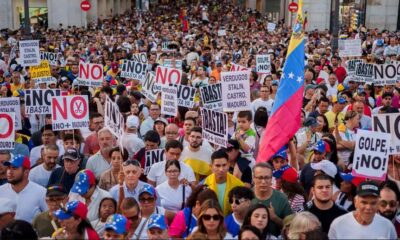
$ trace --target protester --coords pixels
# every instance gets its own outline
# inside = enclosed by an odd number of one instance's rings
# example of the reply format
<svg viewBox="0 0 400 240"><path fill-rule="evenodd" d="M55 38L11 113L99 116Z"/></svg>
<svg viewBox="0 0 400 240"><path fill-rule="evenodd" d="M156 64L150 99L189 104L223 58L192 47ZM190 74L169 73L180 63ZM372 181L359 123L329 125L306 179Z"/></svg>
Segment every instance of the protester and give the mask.
<svg viewBox="0 0 400 240"><path fill-rule="evenodd" d="M120 171L122 171L121 167L123 162L127 161L128 157L128 152L125 148L121 150L120 147L114 147L114 148L110 150L109 155L111 159L111 169L107 170L102 173L98 184L100 188L105 190L108 191L114 186L118 184L118 178Z"/></svg>
<svg viewBox="0 0 400 240"><path fill-rule="evenodd" d="M108 217L107 222L105 225L105 231L103 235L103 239L108 240L116 239L119 240L125 240L129 239L127 235L128 235L128 231L130 227L130 223L128 219L123 216L119 214L113 214Z"/></svg>
<svg viewBox="0 0 400 240"><path fill-rule="evenodd" d="M56 162L59 154L59 150L58 146L54 144L52 145L48 144L50 145L45 145L43 149L43 163L32 168L29 174L29 180L38 184L44 187L48 186L49 179L53 170L59 167Z"/></svg>
<svg viewBox="0 0 400 240"><path fill-rule="evenodd" d="M142 217L141 214L141 210L138 202L135 198L129 197L127 197L123 199L123 200L120 208L122 213L130 222L131 223L128 231L128 237L132 239L147 239L147 227L146 223L149 221L147 219Z"/></svg>
<svg viewBox="0 0 400 240"><path fill-rule="evenodd" d="M106 197L101 200L99 205L98 214L98 219L90 222L92 226L98 234L100 236L102 236L104 232L107 220L110 216L116 213L117 209L117 202L112 198Z"/></svg>
<svg viewBox="0 0 400 240"><path fill-rule="evenodd" d="M384 217L388 219L394 224L397 234L398 238L400 235L400 218L398 214L399 198L400 194L399 190L397 186L393 181L388 180L386 181L381 183L380 186L380 195L378 213Z"/></svg>
<svg viewBox="0 0 400 240"><path fill-rule="evenodd" d="M255 227L260 231L261 235L261 239L276 239L270 231L269 227L271 218L270 219L270 214L267 207L263 204L261 203L257 203L252 205L251 205L247 212L245 218L244 216L243 226L245 226L250 225Z"/></svg>
<svg viewBox="0 0 400 240"><path fill-rule="evenodd" d="M165 219L164 215L160 214L152 214L149 218L147 226L147 234L149 239L154 240L163 239L167 239L168 235L168 228Z"/></svg>
<svg viewBox="0 0 400 240"><path fill-rule="evenodd" d="M305 239L305 234L310 231L312 231L321 227L321 223L319 221L312 213L306 212L300 212L302 213L297 213L291 222L290 225L288 232L288 239Z"/></svg>
<svg viewBox="0 0 400 240"><path fill-rule="evenodd" d="M240 230L238 237L239 240L244 240L248 239L259 240L263 239L259 230L255 226L249 225L245 225L247 226L243 226Z"/></svg>
<svg viewBox="0 0 400 240"><path fill-rule="evenodd" d="M14 220L15 216L16 213L17 205L15 202L10 199L4 198L0 198L0 231L7 225Z"/></svg>

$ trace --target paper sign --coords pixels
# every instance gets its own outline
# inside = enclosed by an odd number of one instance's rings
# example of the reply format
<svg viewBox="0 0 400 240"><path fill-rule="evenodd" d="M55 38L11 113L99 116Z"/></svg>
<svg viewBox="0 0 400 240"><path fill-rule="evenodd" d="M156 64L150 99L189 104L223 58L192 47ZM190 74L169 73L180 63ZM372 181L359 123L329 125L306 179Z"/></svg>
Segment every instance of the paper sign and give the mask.
<svg viewBox="0 0 400 240"><path fill-rule="evenodd" d="M384 64L374 64L374 84L378 86L392 85L396 85L397 81L400 80L400 63L396 62L398 63Z"/></svg>
<svg viewBox="0 0 400 240"><path fill-rule="evenodd" d="M155 79L157 84L161 85L180 84L181 82L182 72L180 69L164 67L162 66L158 66L156 69Z"/></svg>
<svg viewBox="0 0 400 240"><path fill-rule="evenodd" d="M232 63L231 66L230 72L231 70L231 72L240 71L249 71L251 70L238 64L236 64Z"/></svg>
<svg viewBox="0 0 400 240"><path fill-rule="evenodd" d="M222 72L221 75L222 93L223 111L225 112L250 110L251 108L250 103L251 105L250 94L250 71L241 71L239 72Z"/></svg>
<svg viewBox="0 0 400 240"><path fill-rule="evenodd" d="M390 142L390 134L363 130L358 130L356 136L356 144L354 156L354 161L352 167L352 174L355 176L365 177L371 179L382 181L386 179L387 170L388 166L388 153Z"/></svg>
<svg viewBox="0 0 400 240"><path fill-rule="evenodd" d="M339 56L342 57L358 57L362 55L361 40L362 39L348 39L344 40L339 40Z"/></svg>
<svg viewBox="0 0 400 240"><path fill-rule="evenodd" d="M11 112L5 113L7 112L1 112L0 115L0 150L12 150L14 149L15 139L15 122L14 124L15 117L15 113Z"/></svg>
<svg viewBox="0 0 400 240"><path fill-rule="evenodd" d="M158 91L155 85L155 76L154 72L148 72L146 76L145 80L142 85L142 91L141 93L148 99L152 102L156 102L157 98Z"/></svg>
<svg viewBox="0 0 400 240"><path fill-rule="evenodd" d="M72 96L60 96L52 97L51 101L52 115L52 129L56 131L62 130L75 129L83 129L89 127L89 115L88 96L84 95L76 95Z"/></svg>
<svg viewBox="0 0 400 240"><path fill-rule="evenodd" d="M256 55L256 72L259 73L267 74L271 74L271 64L270 55Z"/></svg>
<svg viewBox="0 0 400 240"><path fill-rule="evenodd" d="M23 41L19 41L19 47L21 64L24 66L36 66L40 64L39 42L39 40L25 40Z"/></svg>
<svg viewBox="0 0 400 240"><path fill-rule="evenodd" d="M226 36L226 30L224 29L219 29L221 30L217 30L219 31L217 32L219 37L224 36Z"/></svg>
<svg viewBox="0 0 400 240"><path fill-rule="evenodd" d="M20 103L20 99L16 97L11 97L7 98L0 98L0 113L15 113L15 130L21 130L22 128L22 123L21 118L22 120L21 114Z"/></svg>
<svg viewBox="0 0 400 240"><path fill-rule="evenodd" d="M131 60L136 62L145 63L147 64L148 60L147 58L147 54L145 53L140 53L136 54L133 54Z"/></svg>
<svg viewBox="0 0 400 240"><path fill-rule="evenodd" d="M373 114L372 119L372 125L373 131L381 133L387 133L391 135L390 145L389 150L389 154L400 154L400 113L390 113L388 114Z"/></svg>
<svg viewBox="0 0 400 240"><path fill-rule="evenodd" d="M172 116L176 116L178 111L177 91L176 87L172 86L162 86L161 103L161 114Z"/></svg>
<svg viewBox="0 0 400 240"><path fill-rule="evenodd" d="M365 82L372 83L373 81L373 68L374 68L373 64L362 63L358 63L356 66L356 69L354 74L353 81L360 82Z"/></svg>
<svg viewBox="0 0 400 240"><path fill-rule="evenodd" d="M269 22L268 21L267 28L268 32L271 32L275 31L276 25L275 23Z"/></svg>
<svg viewBox="0 0 400 240"><path fill-rule="evenodd" d="M199 88L201 98L203 105L204 108L210 109L218 111L222 111L222 92L221 83L216 83L218 84L214 84L205 86Z"/></svg>
<svg viewBox="0 0 400 240"><path fill-rule="evenodd" d="M124 59L123 62L121 71L120 76L124 78L126 78L135 79L140 81L144 81L146 77L147 63L143 63L139 62L131 61Z"/></svg>
<svg viewBox="0 0 400 240"><path fill-rule="evenodd" d="M99 64L92 64L80 62L79 67L79 77L75 80L77 85L93 87L100 87L102 86L103 78L103 65Z"/></svg>
<svg viewBox="0 0 400 240"><path fill-rule="evenodd" d="M52 79L51 72L49 63L45 60L42 60L38 66L34 66L30 67L30 76L32 80L33 78L36 84L42 83L46 83L53 80Z"/></svg>
<svg viewBox="0 0 400 240"><path fill-rule="evenodd" d="M51 114L51 98L54 96L61 96L61 90L59 89L29 89L25 90L25 113L28 114Z"/></svg>
<svg viewBox="0 0 400 240"><path fill-rule="evenodd" d="M228 135L228 117L226 113L225 113L204 108L201 108L202 116L202 127L203 129L202 134L204 139L215 144L223 147L227 147Z"/></svg>
<svg viewBox="0 0 400 240"><path fill-rule="evenodd" d="M145 153L145 159L144 170L143 174L146 175L147 175L150 170L151 166L152 166L157 163L165 160L164 153L164 149L155 149L153 150L146 150Z"/></svg>
<svg viewBox="0 0 400 240"><path fill-rule="evenodd" d="M104 126L108 128L119 140L120 138L124 132L124 127L125 127L123 115L120 113L118 105L115 103L107 96L105 104L104 122Z"/></svg>
<svg viewBox="0 0 400 240"><path fill-rule="evenodd" d="M164 67L173 68L183 69L182 68L182 60L174 59L164 59L163 64Z"/></svg>
<svg viewBox="0 0 400 240"><path fill-rule="evenodd" d="M186 107L189 108L193 108L194 104L194 100L196 92L197 89L193 87L188 86L178 84L180 85L174 85L177 89L178 106Z"/></svg>
<svg viewBox="0 0 400 240"><path fill-rule="evenodd" d="M57 66L58 64L58 58L59 54L58 53L46 52L40 51L40 56L41 60L47 60L50 65L53 66Z"/></svg>

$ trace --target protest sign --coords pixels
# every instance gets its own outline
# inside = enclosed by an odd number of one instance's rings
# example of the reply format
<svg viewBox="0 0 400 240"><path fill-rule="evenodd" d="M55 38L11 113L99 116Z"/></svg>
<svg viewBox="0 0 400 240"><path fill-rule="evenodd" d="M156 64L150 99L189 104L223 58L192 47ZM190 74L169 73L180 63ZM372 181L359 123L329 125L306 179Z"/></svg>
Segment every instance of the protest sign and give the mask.
<svg viewBox="0 0 400 240"><path fill-rule="evenodd" d="M61 90L59 89L29 89L25 90L25 113L28 114L51 114L51 98L54 96L61 96Z"/></svg>
<svg viewBox="0 0 400 240"><path fill-rule="evenodd" d="M259 73L267 74L271 74L271 64L270 55L256 55L256 72Z"/></svg>
<svg viewBox="0 0 400 240"><path fill-rule="evenodd" d="M224 112L236 111L251 110L250 103L251 105L250 94L250 71L242 71L238 72L221 72L222 95L223 109Z"/></svg>
<svg viewBox="0 0 400 240"><path fill-rule="evenodd" d="M171 42L169 41L163 41L161 44L162 51L165 52L170 52L174 50L174 49L169 48L169 46Z"/></svg>
<svg viewBox="0 0 400 240"><path fill-rule="evenodd" d="M180 69L164 67L162 66L158 66L156 69L155 79L157 84L160 85L180 84L182 75L182 71Z"/></svg>
<svg viewBox="0 0 400 240"><path fill-rule="evenodd" d="M194 104L194 100L196 92L196 88L184 85L179 85L174 85L177 89L177 94L178 106L192 108Z"/></svg>
<svg viewBox="0 0 400 240"><path fill-rule="evenodd" d="M22 128L22 123L21 118L22 120L21 114L20 103L20 99L16 97L10 97L8 98L0 98L0 113L15 113L15 122L14 120L15 126L15 130L21 130Z"/></svg>
<svg viewBox="0 0 400 240"><path fill-rule="evenodd" d="M202 134L204 139L215 144L223 147L227 147L228 135L228 118L227 114L222 112L211 110L212 109L201 108L202 116L202 127L203 129Z"/></svg>
<svg viewBox="0 0 400 240"><path fill-rule="evenodd" d="M268 21L267 28L268 32L271 32L275 31L276 25L275 23L269 22Z"/></svg>
<svg viewBox="0 0 400 240"><path fill-rule="evenodd" d="M218 111L222 111L222 93L221 82L216 84L209 85L202 87L199 88L200 92L200 94L204 109L205 108L210 109Z"/></svg>
<svg viewBox="0 0 400 240"><path fill-rule="evenodd" d="M52 129L56 131L60 130L77 129L89 128L89 117L88 96L84 95L75 95L73 96L58 96L52 97L51 101L52 117Z"/></svg>
<svg viewBox="0 0 400 240"><path fill-rule="evenodd" d="M224 29L219 29L217 33L219 37L224 36L226 36L226 30Z"/></svg>
<svg viewBox="0 0 400 240"><path fill-rule="evenodd" d="M163 114L171 116L176 116L177 114L178 109L177 92L177 88L173 86L162 86L161 93L162 91L161 100L161 114Z"/></svg>
<svg viewBox="0 0 400 240"><path fill-rule="evenodd" d="M40 59L43 60L47 60L50 65L52 66L56 66L58 63L58 53L46 52L40 51Z"/></svg>
<svg viewBox="0 0 400 240"><path fill-rule="evenodd" d="M400 154L400 113L390 113L388 114L373 114L372 119L372 125L373 131L381 133L387 133L391 135L389 154Z"/></svg>
<svg viewBox="0 0 400 240"><path fill-rule="evenodd" d="M156 86L155 85L155 76L154 72L148 72L146 76L145 80L142 85L142 89L141 93L148 99L152 102L155 102L157 99L157 95L159 91L158 91Z"/></svg>
<svg viewBox="0 0 400 240"><path fill-rule="evenodd" d="M347 70L348 75L351 75L355 73L356 69L356 65L363 62L363 60L361 59L351 59L353 60L349 60L346 62Z"/></svg>
<svg viewBox="0 0 400 240"><path fill-rule="evenodd" d="M361 40L362 39L342 39L344 40L339 40L339 56L342 57L358 57L362 55Z"/></svg>
<svg viewBox="0 0 400 240"><path fill-rule="evenodd" d="M147 175L150 170L151 166L157 163L165 160L164 153L164 149L155 149L151 150L146 150L145 153L145 159L144 170L143 174L146 175Z"/></svg>
<svg viewBox="0 0 400 240"><path fill-rule="evenodd" d="M131 61L124 59L123 62L121 71L120 76L124 78L126 78L135 79L140 81L144 81L146 77L147 63L143 63L139 62Z"/></svg>
<svg viewBox="0 0 400 240"><path fill-rule="evenodd" d="M147 54L143 52L144 53L141 53L133 54L131 60L137 62L143 63L147 63L148 62L147 58Z"/></svg>
<svg viewBox="0 0 400 240"><path fill-rule="evenodd" d="M356 136L356 144L354 156L354 162L352 166L352 172L353 176L357 176L364 177L377 180L382 181L386 179L387 170L388 166L388 153L390 141L390 134L376 132L363 130L358 130Z"/></svg>
<svg viewBox="0 0 400 240"><path fill-rule="evenodd" d="M52 81L52 77L49 63L45 60L42 60L38 66L34 66L30 67L30 78L34 80L36 84L42 83L46 83L50 81Z"/></svg>
<svg viewBox="0 0 400 240"><path fill-rule="evenodd" d="M391 85L395 85L400 78L400 63L396 62L397 63L383 64L375 64L373 65L374 69L373 74L374 72L374 84L378 86Z"/></svg>
<svg viewBox="0 0 400 240"><path fill-rule="evenodd" d="M373 81L373 64L362 63L358 63L356 66L356 69L353 77L352 78L353 81L359 82L363 82L372 83Z"/></svg>
<svg viewBox="0 0 400 240"><path fill-rule="evenodd" d="M173 68L183 69L182 68L182 60L174 59L164 59L163 64L164 67Z"/></svg>
<svg viewBox="0 0 400 240"><path fill-rule="evenodd" d="M240 71L249 71L251 70L238 64L231 63L231 67L230 70L231 72Z"/></svg>
<svg viewBox="0 0 400 240"><path fill-rule="evenodd" d="M118 105L115 103L107 96L105 104L104 121L104 126L108 128L111 132L114 135L119 139L122 135L124 132L124 127L125 127L123 115L120 113Z"/></svg>
<svg viewBox="0 0 400 240"><path fill-rule="evenodd" d="M75 80L77 85L93 87L100 87L102 86L103 78L103 65L99 64L93 64L80 62L79 67L79 77Z"/></svg>
<svg viewBox="0 0 400 240"><path fill-rule="evenodd" d="M39 42L39 40L25 40L23 41L19 41L20 60L22 65L25 66L36 66L40 64Z"/></svg>
<svg viewBox="0 0 400 240"><path fill-rule="evenodd" d="M0 112L0 150L12 150L14 149L15 139L15 126L14 122L15 118L15 113L11 112L7 113Z"/></svg>

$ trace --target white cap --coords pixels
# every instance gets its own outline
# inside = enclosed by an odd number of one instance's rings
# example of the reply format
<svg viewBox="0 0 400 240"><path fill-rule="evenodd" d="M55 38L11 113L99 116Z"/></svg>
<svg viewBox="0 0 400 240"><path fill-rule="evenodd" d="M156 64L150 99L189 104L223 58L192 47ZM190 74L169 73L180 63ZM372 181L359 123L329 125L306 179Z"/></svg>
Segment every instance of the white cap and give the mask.
<svg viewBox="0 0 400 240"><path fill-rule="evenodd" d="M311 168L315 170L320 170L324 172L326 174L333 178L335 178L335 176L337 173L337 167L331 161L327 160L323 160L317 163L311 163Z"/></svg>
<svg viewBox="0 0 400 240"><path fill-rule="evenodd" d="M127 128L138 128L139 126L139 119L138 117L134 115L130 115L130 117L129 115L126 121L126 124Z"/></svg>
<svg viewBox="0 0 400 240"><path fill-rule="evenodd" d="M0 214L8 213L12 213L16 212L16 208L17 208L16 202L11 200L12 199L4 198L0 198Z"/></svg>

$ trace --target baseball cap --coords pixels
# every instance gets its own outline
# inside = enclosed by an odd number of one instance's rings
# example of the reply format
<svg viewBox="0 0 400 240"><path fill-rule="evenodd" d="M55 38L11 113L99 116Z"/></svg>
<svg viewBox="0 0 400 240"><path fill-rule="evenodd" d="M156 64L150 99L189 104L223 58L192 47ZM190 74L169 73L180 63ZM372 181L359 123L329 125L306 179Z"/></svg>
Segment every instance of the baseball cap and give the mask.
<svg viewBox="0 0 400 240"><path fill-rule="evenodd" d="M315 170L320 170L324 172L326 174L333 178L335 178L335 176L337 173L337 167L333 163L328 160L323 160L317 163L311 163L311 168Z"/></svg>
<svg viewBox="0 0 400 240"><path fill-rule="evenodd" d="M338 96L332 96L332 103L334 103L338 102L340 104L344 104L346 103L346 99L341 96L337 97Z"/></svg>
<svg viewBox="0 0 400 240"><path fill-rule="evenodd" d="M154 125L156 122L161 122L165 124L166 125L168 125L168 121L164 118L160 117L158 118L154 121Z"/></svg>
<svg viewBox="0 0 400 240"><path fill-rule="evenodd" d="M130 221L124 216L120 214L114 214L108 217L104 228L107 232L107 230L112 230L118 234L125 234L127 233L129 228L130 228Z"/></svg>
<svg viewBox="0 0 400 240"><path fill-rule="evenodd" d="M317 122L316 118L312 117L307 117L304 122L304 126L309 127L315 127L319 126L318 122Z"/></svg>
<svg viewBox="0 0 400 240"><path fill-rule="evenodd" d="M324 141L320 139L320 141L319 139L315 145L314 144L313 151L321 152L320 153L330 152L330 148L328 144Z"/></svg>
<svg viewBox="0 0 400 240"><path fill-rule="evenodd" d="M68 159L71 160L75 161L80 160L80 157L78 151L74 148L67 148L65 151L64 156L63 154L62 160Z"/></svg>
<svg viewBox="0 0 400 240"><path fill-rule="evenodd" d="M17 168L24 167L26 169L30 169L30 161L28 157L18 154L11 160L3 163L5 167L6 166L11 166Z"/></svg>
<svg viewBox="0 0 400 240"><path fill-rule="evenodd" d="M54 216L60 220L63 220L68 219L74 216L77 216L81 218L82 219L86 219L87 213L88 213L88 209L86 205L80 201L74 200L75 201L71 201L66 204L65 208L61 208L54 212Z"/></svg>
<svg viewBox="0 0 400 240"><path fill-rule="evenodd" d="M166 230L167 228L167 224L166 224L164 215L158 214L153 214L149 217L149 221L147 227L149 229L154 228L158 228L162 230Z"/></svg>
<svg viewBox="0 0 400 240"><path fill-rule="evenodd" d="M294 183L297 182L298 178L298 174L296 170L292 167L288 165L284 165L286 166L282 166L280 169L276 170L273 171L273 176L278 179L281 178L288 182Z"/></svg>
<svg viewBox="0 0 400 240"><path fill-rule="evenodd" d="M357 189L357 195L362 197L363 196L373 196L378 197L380 196L379 192L379 188L378 185L373 182L369 181L363 181L365 182L361 182Z"/></svg>
<svg viewBox="0 0 400 240"><path fill-rule="evenodd" d="M16 201L14 201L8 198L0 198L0 215L6 213L12 213L16 212L16 210L17 206Z"/></svg>
<svg viewBox="0 0 400 240"><path fill-rule="evenodd" d="M144 184L146 185L142 187L139 192L139 196L143 194L143 193L147 193L151 195L151 196L155 198L156 196L156 192L155 188L148 184Z"/></svg>
<svg viewBox="0 0 400 240"><path fill-rule="evenodd" d="M58 184L54 184L47 187L46 196L47 197L51 197L64 196L68 195L68 193L67 191L62 185Z"/></svg>
<svg viewBox="0 0 400 240"><path fill-rule="evenodd" d="M138 128L139 126L139 121L140 121L138 117L134 115L130 115L130 117L129 115L126 121L126 124L127 128Z"/></svg>
<svg viewBox="0 0 400 240"><path fill-rule="evenodd" d="M340 172L340 176L343 181L351 183L356 186L359 186L361 182L365 181L366 179L362 177L354 176L353 176L351 172L349 173Z"/></svg>
<svg viewBox="0 0 400 240"><path fill-rule="evenodd" d="M283 147L276 152L271 158L271 160L279 157L284 159L288 159L288 156L286 150L287 149L285 145L284 147Z"/></svg>
<svg viewBox="0 0 400 240"><path fill-rule="evenodd" d="M84 169L79 172L75 181L70 191L82 195L86 194L90 187L94 185L95 185L95 177L92 171L88 169Z"/></svg>
<svg viewBox="0 0 400 240"><path fill-rule="evenodd" d="M272 85L277 86L279 85L279 81L277 80L273 80L272 83Z"/></svg>

